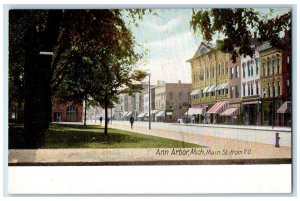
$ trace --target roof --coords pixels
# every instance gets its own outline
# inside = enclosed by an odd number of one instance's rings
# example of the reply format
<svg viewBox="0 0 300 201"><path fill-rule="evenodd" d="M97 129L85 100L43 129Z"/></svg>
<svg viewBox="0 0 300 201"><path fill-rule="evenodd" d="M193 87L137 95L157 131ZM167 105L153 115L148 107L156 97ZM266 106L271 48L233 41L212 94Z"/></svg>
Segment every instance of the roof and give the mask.
<svg viewBox="0 0 300 201"><path fill-rule="evenodd" d="M216 47L216 44L211 43L207 43L207 44L203 42L201 42L201 43L196 51L194 55L191 59L187 60L187 62L189 62L193 59L205 54L209 52Z"/></svg>

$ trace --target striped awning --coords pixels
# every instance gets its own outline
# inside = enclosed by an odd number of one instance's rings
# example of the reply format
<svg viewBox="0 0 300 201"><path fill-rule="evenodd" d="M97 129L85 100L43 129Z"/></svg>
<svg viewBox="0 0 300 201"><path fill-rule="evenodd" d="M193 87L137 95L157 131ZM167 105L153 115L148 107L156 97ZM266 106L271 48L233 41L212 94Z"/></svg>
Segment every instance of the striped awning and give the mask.
<svg viewBox="0 0 300 201"><path fill-rule="evenodd" d="M197 90L193 90L190 95L198 95L200 91L198 88Z"/></svg>
<svg viewBox="0 0 300 201"><path fill-rule="evenodd" d="M160 111L154 116L159 117L165 116L165 112L164 111Z"/></svg>
<svg viewBox="0 0 300 201"><path fill-rule="evenodd" d="M209 86L204 88L203 93L206 93L207 91L210 87Z"/></svg>
<svg viewBox="0 0 300 201"><path fill-rule="evenodd" d="M222 101L218 102L210 108L208 112L206 113L215 114L219 114L226 110L228 107L228 101Z"/></svg>
<svg viewBox="0 0 300 201"><path fill-rule="evenodd" d="M229 88L228 87L228 83L224 83L219 89L220 90Z"/></svg>
<svg viewBox="0 0 300 201"><path fill-rule="evenodd" d="M240 114L240 109L238 108L230 108L224 111L224 112L219 115L221 116L236 116Z"/></svg>
<svg viewBox="0 0 300 201"><path fill-rule="evenodd" d="M222 88L225 84L220 84L215 88L216 92L217 90L221 90Z"/></svg>
<svg viewBox="0 0 300 201"><path fill-rule="evenodd" d="M215 91L215 86L211 86L207 91L207 92L211 92Z"/></svg>
<svg viewBox="0 0 300 201"><path fill-rule="evenodd" d="M288 109L288 108L291 103L291 101L285 101L277 111L277 113L288 113L291 111L289 110Z"/></svg>
<svg viewBox="0 0 300 201"><path fill-rule="evenodd" d="M132 114L132 110L130 113L129 111L126 115L126 117L130 116Z"/></svg>
<svg viewBox="0 0 300 201"><path fill-rule="evenodd" d="M143 117L147 114L145 113L141 113L136 117L141 118Z"/></svg>
<svg viewBox="0 0 300 201"><path fill-rule="evenodd" d="M128 113L129 112L124 112L123 116L121 117L125 117Z"/></svg>
<svg viewBox="0 0 300 201"><path fill-rule="evenodd" d="M143 117L149 117L149 113L148 112L144 114L146 115Z"/></svg>

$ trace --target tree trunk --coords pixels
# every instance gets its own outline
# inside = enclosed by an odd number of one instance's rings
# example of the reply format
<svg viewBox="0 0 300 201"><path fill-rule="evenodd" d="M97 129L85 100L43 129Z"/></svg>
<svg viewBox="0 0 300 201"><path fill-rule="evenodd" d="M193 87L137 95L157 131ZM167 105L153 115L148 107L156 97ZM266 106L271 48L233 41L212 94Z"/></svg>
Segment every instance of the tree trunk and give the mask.
<svg viewBox="0 0 300 201"><path fill-rule="evenodd" d="M87 99L85 96L84 101L85 106L84 109L84 126L86 126L86 118L87 104L86 98Z"/></svg>
<svg viewBox="0 0 300 201"><path fill-rule="evenodd" d="M105 112L105 125L104 134L107 135L108 133L108 127L107 129L108 125L108 102L106 97L105 100L105 106L104 104Z"/></svg>

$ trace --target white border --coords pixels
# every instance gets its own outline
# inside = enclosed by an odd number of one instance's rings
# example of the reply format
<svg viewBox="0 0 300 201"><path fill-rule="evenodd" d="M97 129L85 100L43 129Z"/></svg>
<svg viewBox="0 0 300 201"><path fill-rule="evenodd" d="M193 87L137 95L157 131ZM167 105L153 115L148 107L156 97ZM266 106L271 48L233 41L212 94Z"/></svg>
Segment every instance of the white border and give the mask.
<svg viewBox="0 0 300 201"><path fill-rule="evenodd" d="M285 177L289 177L290 165L273 165L269 166L265 165L235 166L231 165L228 166L159 166L101 167L10 167L4 174L4 186L7 185L6 179L14 177L18 175L17 182L13 178L14 183L9 186L21 191L36 192L38 188L41 193L49 190L60 192L65 190L74 194L81 192L85 193L91 190L102 189L107 192L117 193L115 186L121 189L128 189L128 192L140 193L134 189L140 190L140 192L165 190L167 192L177 190L181 193L185 193L193 191L201 192L209 186L208 191L221 189L237 193L238 189L244 189L248 185L245 192L257 189L259 192L268 190L273 191L277 189L280 183L280 189L285 191L290 186L290 182ZM160 4L168 4L169 0L154 0L148 1L130 0L125 3L135 5L140 4L144 5L149 3ZM26 1L28 7L33 6L27 3L40 4L47 4L51 3L58 4L65 4L69 1L61 0L57 0L41 2L37 1ZM255 2L256 5L277 3L292 4L297 4L297 1L291 0L276 2L270 0L264 1ZM246 2L228 0L226 4L233 4L248 5L253 2L248 1ZM94 4L99 3L113 5L108 1L95 1L85 0L85 7L87 3ZM15 0L11 1L5 0L3 4L7 3L12 4L18 3L24 5L22 0ZM204 4L215 4L224 3L216 0L205 1ZM185 0L183 5L199 3L191 0ZM170 6L182 4L182 1L174 0ZM4 165L7 165L7 158L1 151L1 156L4 156ZM1 32L0 44L5 44L3 40L3 32ZM0 123L1 128L4 129L5 122L5 118ZM113 2L124 5L122 0L118 0ZM3 117L3 108L1 103L0 115ZM72 1L73 4L81 4L84 2ZM3 61L3 54L0 55L1 61ZM298 81L294 79L294 83L298 85ZM4 187L4 196L8 196L5 191ZM297 107L296 114L300 114ZM284 188L282 181L287 185ZM297 24L299 28L299 21L297 18ZM298 4L296 9L300 10ZM297 77L300 76L297 70ZM4 154L8 155L5 149ZM292 77L296 79L296 74ZM0 13L3 11L1 6ZM225 186L218 185L223 183ZM296 45L299 47L299 41ZM3 25L2 19L0 24ZM160 7L155 5L152 7ZM206 182L208 186L204 186ZM294 142L294 145L299 143ZM2 48L2 52L5 53ZM56 7L56 5L51 6Z"/></svg>

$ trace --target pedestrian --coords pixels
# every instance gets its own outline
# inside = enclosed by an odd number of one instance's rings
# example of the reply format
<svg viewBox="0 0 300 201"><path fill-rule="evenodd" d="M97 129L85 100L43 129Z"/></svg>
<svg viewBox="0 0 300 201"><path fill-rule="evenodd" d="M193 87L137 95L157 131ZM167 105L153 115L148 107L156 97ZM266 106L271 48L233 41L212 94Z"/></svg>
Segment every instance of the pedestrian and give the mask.
<svg viewBox="0 0 300 201"><path fill-rule="evenodd" d="M100 124L101 126L102 122L103 119L101 115L99 119L100 120Z"/></svg>
<svg viewBox="0 0 300 201"><path fill-rule="evenodd" d="M134 117L132 115L130 118L131 129L133 129Z"/></svg>

